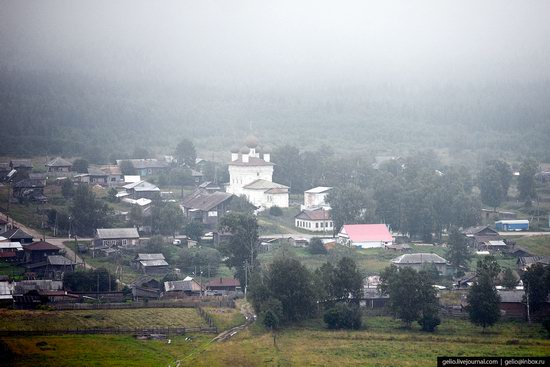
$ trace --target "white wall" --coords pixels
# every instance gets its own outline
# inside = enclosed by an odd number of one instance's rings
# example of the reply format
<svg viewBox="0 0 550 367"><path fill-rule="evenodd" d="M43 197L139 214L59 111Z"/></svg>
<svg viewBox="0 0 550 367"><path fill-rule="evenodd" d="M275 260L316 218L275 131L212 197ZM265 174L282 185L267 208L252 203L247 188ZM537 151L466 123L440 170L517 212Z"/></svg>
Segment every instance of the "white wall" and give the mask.
<svg viewBox="0 0 550 367"><path fill-rule="evenodd" d="M295 227L305 229L313 232L332 233L333 229L333 222L330 220L318 220L320 221L307 220L295 218ZM321 227L321 223L324 223L324 227ZM316 228L316 224L318 225Z"/></svg>
<svg viewBox="0 0 550 367"><path fill-rule="evenodd" d="M328 191L324 193L304 193L304 204L306 208L316 207L325 205L326 203L326 196L328 195Z"/></svg>
<svg viewBox="0 0 550 367"><path fill-rule="evenodd" d="M228 167L230 178L226 191L239 196L244 194L243 187L258 179L266 180L272 182L273 166L239 166L230 164Z"/></svg>
<svg viewBox="0 0 550 367"><path fill-rule="evenodd" d="M283 208L288 208L289 204L289 198L288 193L276 194L265 194L264 190L260 190L242 189L242 193L247 196L248 200L254 205L269 208L273 206L277 206Z"/></svg>

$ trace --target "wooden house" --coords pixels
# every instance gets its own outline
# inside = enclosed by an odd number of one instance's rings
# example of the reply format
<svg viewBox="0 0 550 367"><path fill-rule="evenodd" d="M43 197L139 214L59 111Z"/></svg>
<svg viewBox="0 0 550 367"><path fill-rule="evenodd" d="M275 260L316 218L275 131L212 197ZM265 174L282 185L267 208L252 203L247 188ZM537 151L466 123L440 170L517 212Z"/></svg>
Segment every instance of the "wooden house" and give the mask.
<svg viewBox="0 0 550 367"><path fill-rule="evenodd" d="M12 242L18 242L22 244L22 245L29 244L33 242L33 237L29 234L18 228L13 228L6 231L7 232L0 233L0 237L2 237Z"/></svg>
<svg viewBox="0 0 550 367"><path fill-rule="evenodd" d="M17 182L12 185L12 196L20 201L25 200L35 201L42 202L46 202L47 198L44 194L44 189L46 185L45 180L41 179L32 179L28 178Z"/></svg>
<svg viewBox="0 0 550 367"><path fill-rule="evenodd" d="M37 241L23 247L25 254L25 263L40 263L45 261L48 256L53 256L59 254L60 248L54 245L44 241Z"/></svg>
<svg viewBox="0 0 550 367"><path fill-rule="evenodd" d="M72 164L72 163L60 157L58 157L54 159L45 164L49 173L63 173L63 174L67 173L71 170Z"/></svg>
<svg viewBox="0 0 550 367"><path fill-rule="evenodd" d="M219 219L226 213L228 205L233 197L233 194L222 192L214 192L210 193L203 189L198 189L183 200L181 207L182 206L184 214L188 219L198 221L202 223L209 228L213 229L218 227L217 226Z"/></svg>
<svg viewBox="0 0 550 367"><path fill-rule="evenodd" d="M139 234L136 228L99 228L96 230L96 234L93 241L94 243L94 247L119 247L134 246L139 244L140 238Z"/></svg>
<svg viewBox="0 0 550 367"><path fill-rule="evenodd" d="M166 274L169 270L169 264L165 260L164 255L160 253L156 254L148 254L138 253L134 259L132 263L133 267L138 270L146 274Z"/></svg>

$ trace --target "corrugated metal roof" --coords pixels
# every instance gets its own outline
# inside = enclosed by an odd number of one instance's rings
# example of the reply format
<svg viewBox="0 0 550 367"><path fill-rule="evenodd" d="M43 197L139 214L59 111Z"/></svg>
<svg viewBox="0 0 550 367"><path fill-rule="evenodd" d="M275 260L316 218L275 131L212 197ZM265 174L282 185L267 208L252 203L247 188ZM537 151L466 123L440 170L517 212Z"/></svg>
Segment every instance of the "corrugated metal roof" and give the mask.
<svg viewBox="0 0 550 367"><path fill-rule="evenodd" d="M139 239L139 234L136 228L101 228L97 230L97 237L100 239Z"/></svg>
<svg viewBox="0 0 550 367"><path fill-rule="evenodd" d="M394 240L386 225L384 224L354 224L352 225L344 225L339 235L346 235L354 242L382 241L388 242Z"/></svg>
<svg viewBox="0 0 550 367"><path fill-rule="evenodd" d="M304 210L295 217L295 218L299 219L310 220L330 220L331 216L330 215L330 211L326 210L322 208L317 208L319 209L309 210Z"/></svg>
<svg viewBox="0 0 550 367"><path fill-rule="evenodd" d="M24 250L20 242L0 242L0 249L14 249L18 251Z"/></svg>
<svg viewBox="0 0 550 367"><path fill-rule="evenodd" d="M44 166L51 167L71 167L72 165L72 163L60 157L58 157L45 164L47 165Z"/></svg>
<svg viewBox="0 0 550 367"><path fill-rule="evenodd" d="M288 189L288 187L284 185L261 179L258 179L243 187L243 188L248 189L262 190L277 189Z"/></svg>
<svg viewBox="0 0 550 367"><path fill-rule="evenodd" d="M446 264L447 260L436 254L430 253L415 253L413 254L405 254L391 260L392 263L397 264L422 264L427 263Z"/></svg>
<svg viewBox="0 0 550 367"><path fill-rule="evenodd" d="M159 253L138 253L135 259L136 261L147 260L165 260L165 258L163 254Z"/></svg>
<svg viewBox="0 0 550 367"><path fill-rule="evenodd" d="M332 187L327 187L319 186L305 191L305 193L308 193L317 194L326 192L332 189Z"/></svg>
<svg viewBox="0 0 550 367"><path fill-rule="evenodd" d="M222 192L207 193L201 190L197 190L192 194L184 199L182 204L184 208L189 209L194 209L204 211L209 211L213 209L222 203L231 198L232 198L233 194Z"/></svg>
<svg viewBox="0 0 550 367"><path fill-rule="evenodd" d="M200 291L201 289L200 285L192 278L188 277L186 279L178 281L174 281L164 282L164 287L166 292L175 291Z"/></svg>
<svg viewBox="0 0 550 367"><path fill-rule="evenodd" d="M169 266L169 264L164 260L143 260L139 262L141 263L140 264L145 267L167 266Z"/></svg>
<svg viewBox="0 0 550 367"><path fill-rule="evenodd" d="M75 263L69 259L59 255L53 255L47 257L48 264L58 266L68 266L75 265Z"/></svg>

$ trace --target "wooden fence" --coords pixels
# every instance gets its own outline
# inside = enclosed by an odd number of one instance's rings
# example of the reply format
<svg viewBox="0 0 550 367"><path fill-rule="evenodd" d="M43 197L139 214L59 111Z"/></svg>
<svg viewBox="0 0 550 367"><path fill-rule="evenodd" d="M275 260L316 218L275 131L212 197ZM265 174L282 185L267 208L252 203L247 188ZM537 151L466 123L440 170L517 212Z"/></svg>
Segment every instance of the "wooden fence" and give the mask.
<svg viewBox="0 0 550 367"><path fill-rule="evenodd" d="M132 334L138 336L142 336L155 334L168 335L182 335L191 332L218 333L218 328L213 326L211 327L166 327L144 328L102 328L80 329L38 330L0 331L0 336L24 336L39 335L44 336L48 335L83 334Z"/></svg>
<svg viewBox="0 0 550 367"><path fill-rule="evenodd" d="M189 300L159 301L138 302L122 303L51 303L48 305L57 310L84 310L107 309L126 309L149 308L193 308L201 306L220 307L234 308L235 304L234 300L230 299L208 300L193 299Z"/></svg>

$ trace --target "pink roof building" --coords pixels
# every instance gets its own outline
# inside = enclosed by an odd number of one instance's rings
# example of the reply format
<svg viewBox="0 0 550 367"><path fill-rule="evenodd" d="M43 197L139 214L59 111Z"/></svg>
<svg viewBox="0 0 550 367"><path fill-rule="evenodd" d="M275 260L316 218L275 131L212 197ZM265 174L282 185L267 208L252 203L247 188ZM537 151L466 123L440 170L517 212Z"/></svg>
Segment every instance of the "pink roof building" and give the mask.
<svg viewBox="0 0 550 367"><path fill-rule="evenodd" d="M351 225L344 225L338 235L338 242L342 245L359 247L364 248L370 248L383 247L386 245L391 245L393 242L393 238L386 225L384 224L353 224Z"/></svg>

